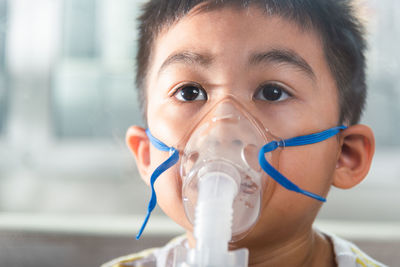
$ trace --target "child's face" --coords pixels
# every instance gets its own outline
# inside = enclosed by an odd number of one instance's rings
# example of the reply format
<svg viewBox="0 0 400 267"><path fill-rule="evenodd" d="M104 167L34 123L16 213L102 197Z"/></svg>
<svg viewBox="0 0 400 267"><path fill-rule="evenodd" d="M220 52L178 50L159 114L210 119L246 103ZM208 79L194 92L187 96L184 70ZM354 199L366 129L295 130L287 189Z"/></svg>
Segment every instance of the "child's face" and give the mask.
<svg viewBox="0 0 400 267"><path fill-rule="evenodd" d="M338 125L338 99L336 86L326 61L320 40L314 31L300 29L296 24L275 16L268 16L253 6L247 9L222 8L207 12L192 12L167 29L161 32L155 43L147 79L147 116L149 128L154 136L170 146L174 146L179 142L184 142L184 137L194 126L193 118L199 113L203 112L228 95L232 95L251 110L254 114L273 134L282 138L287 138L317 132ZM311 225L320 207L319 202L276 185L267 204L263 206L259 221L253 230L242 242L268 239L272 241L288 239ZM317 144L293 148L285 148L280 155L279 169L287 177L304 189L323 196L329 191L340 148L337 137ZM176 166L163 174L155 184L159 204L166 214L187 229L191 227L185 216L181 198L181 181ZM150 147L150 170L143 178L148 182L151 172L169 155ZM259 90L261 84L271 84L275 89L267 101ZM193 86L187 87L181 91L182 85L187 83Z"/></svg>

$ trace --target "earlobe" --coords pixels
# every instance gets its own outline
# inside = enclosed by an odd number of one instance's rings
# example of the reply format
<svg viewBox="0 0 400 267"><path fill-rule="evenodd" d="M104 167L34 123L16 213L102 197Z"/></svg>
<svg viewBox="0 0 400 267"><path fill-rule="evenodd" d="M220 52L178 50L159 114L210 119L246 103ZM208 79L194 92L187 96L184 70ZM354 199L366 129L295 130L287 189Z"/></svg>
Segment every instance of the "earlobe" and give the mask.
<svg viewBox="0 0 400 267"><path fill-rule="evenodd" d="M352 126L341 132L340 140L341 150L339 153L333 181L333 185L339 188L346 189L353 187L362 181L366 176L370 168L375 148L375 139L372 131L368 126L360 124Z"/></svg>
<svg viewBox="0 0 400 267"><path fill-rule="evenodd" d="M137 164L138 169L143 180L149 185L148 176L150 165L150 142L147 136L144 128L137 126L131 126L128 130L126 134L126 143L130 149L134 156Z"/></svg>

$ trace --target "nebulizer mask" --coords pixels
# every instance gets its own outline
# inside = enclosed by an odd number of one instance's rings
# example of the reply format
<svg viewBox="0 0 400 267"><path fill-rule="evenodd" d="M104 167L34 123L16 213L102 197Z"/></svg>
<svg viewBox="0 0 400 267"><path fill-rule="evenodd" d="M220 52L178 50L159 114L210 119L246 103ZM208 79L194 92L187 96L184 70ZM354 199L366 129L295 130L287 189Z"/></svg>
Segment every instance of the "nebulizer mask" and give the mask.
<svg viewBox="0 0 400 267"><path fill-rule="evenodd" d="M158 150L169 151L169 156L153 173L151 179L152 196L149 204L148 211L145 221L136 238L139 238L156 204L156 195L154 189L154 182L164 171L178 163L182 180L182 199L187 218L194 226L194 236L196 240L196 247L188 251L181 248L175 254L175 266L247 266L248 250L244 248L234 251L228 251L228 243L243 238L255 224L260 214L263 195L271 186L272 182L271 178L286 189L300 193L320 201L326 201L323 197L302 189L281 174L278 170L279 154L281 149L285 147L310 144L322 141L337 134L344 126L335 127L318 133L284 140L275 136L237 100L233 97L229 96L216 104L195 123L185 143L168 146L152 135L150 131L146 131L151 142Z"/></svg>

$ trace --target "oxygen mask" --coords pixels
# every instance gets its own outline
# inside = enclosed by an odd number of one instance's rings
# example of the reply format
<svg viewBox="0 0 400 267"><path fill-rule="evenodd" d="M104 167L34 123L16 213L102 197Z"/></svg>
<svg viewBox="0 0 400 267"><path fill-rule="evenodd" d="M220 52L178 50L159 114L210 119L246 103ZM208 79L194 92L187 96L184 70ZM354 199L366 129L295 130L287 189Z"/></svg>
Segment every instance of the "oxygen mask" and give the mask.
<svg viewBox="0 0 400 267"><path fill-rule="evenodd" d="M288 190L298 193L322 202L327 201L321 195L302 189L279 172L278 164L280 151L284 148L307 145L323 141L337 134L347 127L342 125L318 132L286 139L282 139L275 136L243 105L232 96L228 96L217 103L207 112L193 119L193 125L181 142L174 146L167 145L152 135L149 129L145 130L152 145L160 150L169 152L169 157L155 169L150 178L152 193L148 208L147 215L137 237L139 239L157 202L156 193L154 189L154 183L162 173L179 162L180 175L182 179L182 199L187 218L193 225L197 224L198 218L221 217L225 216L229 231L225 231L225 241L236 241L244 237L256 223L263 205L266 204L273 187L276 183ZM207 222L214 233L220 229L213 229L214 225L212 219ZM200 238L201 234L195 230L195 236ZM207 209L199 202L203 201L207 204Z"/></svg>
<svg viewBox="0 0 400 267"><path fill-rule="evenodd" d="M258 151L266 143L274 139L261 125L258 121L254 118L236 101L231 99L226 99L215 106L196 126L185 146L180 164L180 173L183 180L182 196L186 214L191 223L195 224L195 210L199 200L199 180L208 178L210 173L223 173L230 177L235 187L235 194L232 206L233 210L232 227L232 241L239 239L248 232L255 223L260 213L262 194L268 184L268 180L258 161ZM268 162L273 162L272 152L267 155Z"/></svg>

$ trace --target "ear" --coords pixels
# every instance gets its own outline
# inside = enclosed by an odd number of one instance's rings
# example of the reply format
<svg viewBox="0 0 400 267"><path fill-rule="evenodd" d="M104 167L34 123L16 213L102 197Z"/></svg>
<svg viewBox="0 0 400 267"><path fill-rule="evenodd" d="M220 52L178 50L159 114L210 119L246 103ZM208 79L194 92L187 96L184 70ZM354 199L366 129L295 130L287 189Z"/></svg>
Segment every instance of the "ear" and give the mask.
<svg viewBox="0 0 400 267"><path fill-rule="evenodd" d="M339 188L346 189L353 187L362 181L366 176L370 168L375 148L375 139L372 130L366 125L357 124L352 126L341 132L340 138L341 150L338 157L336 168L333 181L333 185Z"/></svg>
<svg viewBox="0 0 400 267"><path fill-rule="evenodd" d="M126 137L126 142L128 146L133 154L140 174L143 180L149 185L148 177L150 176L148 174L150 170L150 142L147 136L144 128L137 126L132 126L127 130Z"/></svg>

